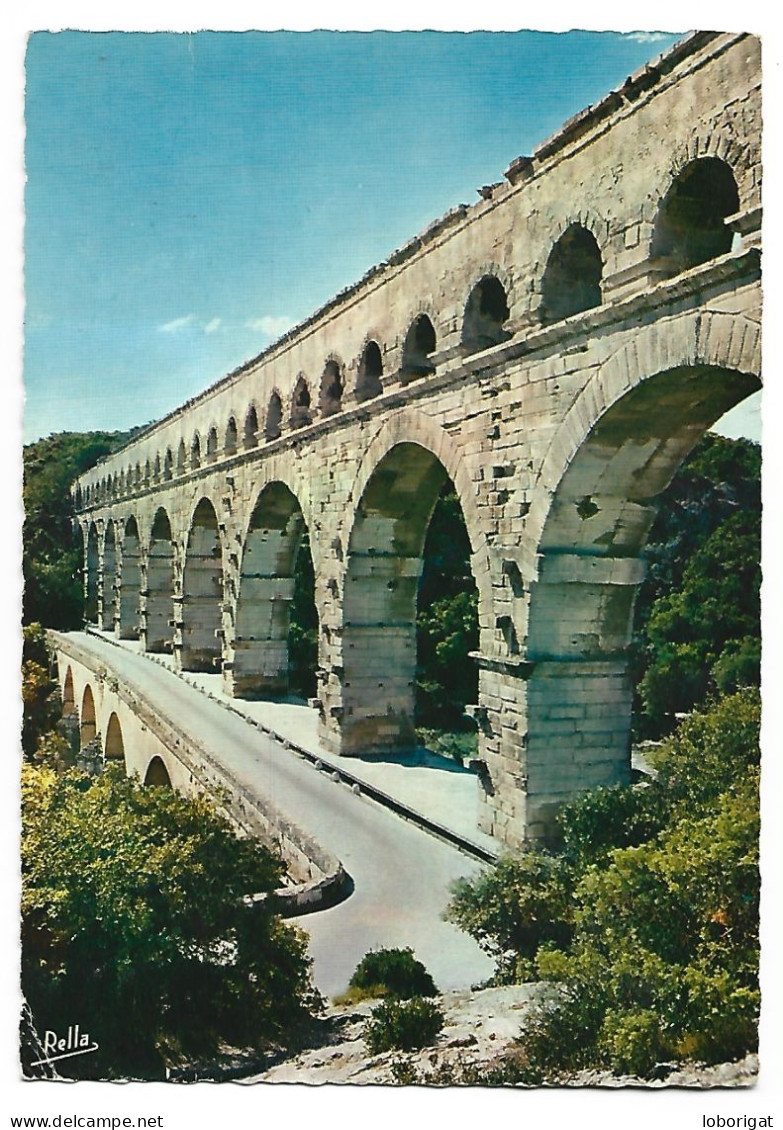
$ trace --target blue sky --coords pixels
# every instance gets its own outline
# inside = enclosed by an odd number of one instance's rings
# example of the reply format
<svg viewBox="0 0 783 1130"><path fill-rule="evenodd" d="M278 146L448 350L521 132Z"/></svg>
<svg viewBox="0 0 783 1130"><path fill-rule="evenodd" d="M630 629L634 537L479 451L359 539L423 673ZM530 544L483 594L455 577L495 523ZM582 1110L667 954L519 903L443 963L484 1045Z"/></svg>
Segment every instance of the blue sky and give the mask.
<svg viewBox="0 0 783 1130"><path fill-rule="evenodd" d="M25 440L61 430L120 429L154 420L249 358L452 206L476 200L476 187L500 178L514 156L529 152L573 113L595 100L679 37L664 33L414 33L266 32L177 34L38 32L29 39L26 64L26 231ZM738 429L755 435L752 420Z"/></svg>

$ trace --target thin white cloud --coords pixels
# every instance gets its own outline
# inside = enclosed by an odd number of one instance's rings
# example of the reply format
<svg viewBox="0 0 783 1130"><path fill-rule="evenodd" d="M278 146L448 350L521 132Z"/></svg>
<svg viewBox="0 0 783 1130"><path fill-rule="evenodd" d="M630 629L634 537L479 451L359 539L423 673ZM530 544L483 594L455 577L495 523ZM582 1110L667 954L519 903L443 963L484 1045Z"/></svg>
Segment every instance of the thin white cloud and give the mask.
<svg viewBox="0 0 783 1130"><path fill-rule="evenodd" d="M267 315L260 318L250 320L245 323L247 328L260 332L269 338L276 338L280 336L293 326L293 320L288 316L273 316Z"/></svg>
<svg viewBox="0 0 783 1130"><path fill-rule="evenodd" d="M670 37L668 33L660 32L653 32L637 31L635 32L625 33L625 38L639 43L656 43L664 41Z"/></svg>
<svg viewBox="0 0 783 1130"><path fill-rule="evenodd" d="M174 333L192 324L195 318L194 314L189 314L158 326L158 331L165 333Z"/></svg>
<svg viewBox="0 0 783 1130"><path fill-rule="evenodd" d="M213 317L204 327L204 334L212 334L218 329L221 324L222 319L218 317Z"/></svg>

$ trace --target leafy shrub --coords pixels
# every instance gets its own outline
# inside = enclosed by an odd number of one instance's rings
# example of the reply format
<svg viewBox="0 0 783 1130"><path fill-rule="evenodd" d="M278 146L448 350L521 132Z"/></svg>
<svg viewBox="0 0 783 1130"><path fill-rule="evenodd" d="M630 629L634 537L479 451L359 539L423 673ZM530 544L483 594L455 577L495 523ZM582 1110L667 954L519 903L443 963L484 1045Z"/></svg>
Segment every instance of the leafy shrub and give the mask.
<svg viewBox="0 0 783 1130"><path fill-rule="evenodd" d="M436 996L438 990L430 974L409 948L399 949L389 948L368 952L362 959L350 979L349 988L356 991L364 997L385 996L404 999Z"/></svg>
<svg viewBox="0 0 783 1130"><path fill-rule="evenodd" d="M444 1021L443 1013L435 1002L427 999L415 998L408 1000L388 1000L375 1007L363 1028L363 1037L371 1054L375 1055L388 1050L412 1051L433 1043L442 1029Z"/></svg>
<svg viewBox="0 0 783 1130"><path fill-rule="evenodd" d="M668 799L662 790L644 782L631 787L621 786L599 788L585 795L575 802L563 806L558 818L563 837L563 856L580 868L604 858L613 848L631 846L645 842L657 833L665 823L670 807Z"/></svg>
<svg viewBox="0 0 783 1130"><path fill-rule="evenodd" d="M572 872L565 861L544 852L531 850L516 858L507 857L475 878L459 880L454 886L447 914L449 919L476 939L481 947L496 960L496 983L507 983L534 978L530 962L539 947L543 943L568 944L573 934Z"/></svg>
<svg viewBox="0 0 783 1130"><path fill-rule="evenodd" d="M656 1063L664 1059L668 1051L662 1038L660 1018L654 1009L632 1009L627 1011L609 1010L605 1015L599 1039L602 1050L612 1070L620 1074L629 1074L644 1077L649 1075Z"/></svg>
<svg viewBox="0 0 783 1130"><path fill-rule="evenodd" d="M659 754L656 761L660 787L665 790L673 805L675 818L688 816L698 809L713 806L717 798L737 781L745 779L750 768L758 766L760 761L759 734L761 708L758 688L749 688L709 704L706 708L687 717Z"/></svg>

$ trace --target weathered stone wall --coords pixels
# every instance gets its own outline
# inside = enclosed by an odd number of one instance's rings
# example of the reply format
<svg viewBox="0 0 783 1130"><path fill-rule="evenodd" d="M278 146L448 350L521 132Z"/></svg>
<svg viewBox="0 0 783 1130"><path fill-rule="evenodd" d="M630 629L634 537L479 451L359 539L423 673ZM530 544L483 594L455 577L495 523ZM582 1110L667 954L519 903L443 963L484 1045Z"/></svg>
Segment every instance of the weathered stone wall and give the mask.
<svg viewBox="0 0 783 1130"><path fill-rule="evenodd" d="M86 549L86 603L104 626L127 636L135 619L148 649L172 648L182 666L222 669L227 689L239 694L276 693L285 684L287 627L294 557L304 523L310 533L320 631L318 696L323 741L342 754L400 748L412 740L415 597L427 524L445 475L454 482L466 519L478 592L483 828L510 844L548 835L557 805L583 789L624 779L627 774L630 694L624 656L654 501L701 433L760 383L760 115L758 42L747 35L695 35L542 145L530 159L519 159L477 205L450 214L258 358L155 426L81 478L75 492ZM716 253L691 265L661 253L660 216L691 169L730 183L731 215L722 215ZM569 256L583 295L596 291L588 272L600 266L599 303L561 318L570 283L561 263ZM311 424L293 401L304 377L309 386ZM436 339L410 351L423 313ZM190 459L198 435L201 465Z"/></svg>

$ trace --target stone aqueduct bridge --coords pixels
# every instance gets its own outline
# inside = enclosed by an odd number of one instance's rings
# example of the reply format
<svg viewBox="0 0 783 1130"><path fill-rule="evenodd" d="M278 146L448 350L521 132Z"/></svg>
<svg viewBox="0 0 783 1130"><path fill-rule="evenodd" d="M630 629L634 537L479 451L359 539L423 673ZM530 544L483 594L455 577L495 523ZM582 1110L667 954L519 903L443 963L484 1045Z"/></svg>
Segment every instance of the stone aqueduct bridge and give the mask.
<svg viewBox="0 0 783 1130"><path fill-rule="evenodd" d="M87 619L153 651L172 650L182 670L222 670L225 688L236 697L275 695L286 689L288 618L297 548L306 525L314 563L319 631L318 704L322 742L342 755L396 751L413 743L416 598L427 525L447 476L456 487L467 526L479 599L480 827L511 845L547 835L558 804L587 788L628 778L631 690L626 659L635 593L645 571L641 557L659 494L703 431L760 384L760 69L758 41L747 35L695 33L569 123L531 156L514 160L503 182L483 188L476 206L456 208L258 357L154 425L80 479L72 491L84 543Z"/></svg>

